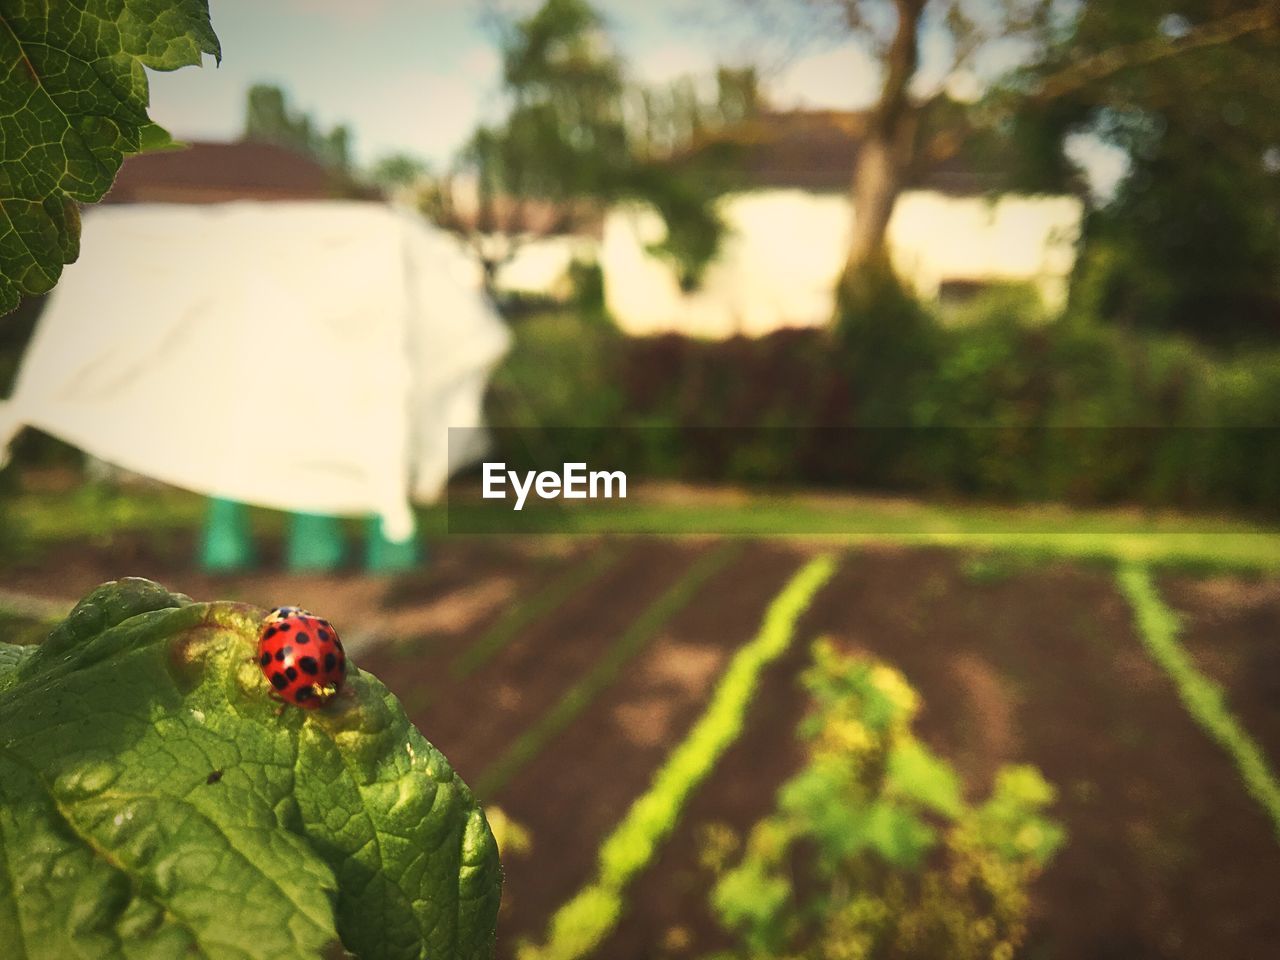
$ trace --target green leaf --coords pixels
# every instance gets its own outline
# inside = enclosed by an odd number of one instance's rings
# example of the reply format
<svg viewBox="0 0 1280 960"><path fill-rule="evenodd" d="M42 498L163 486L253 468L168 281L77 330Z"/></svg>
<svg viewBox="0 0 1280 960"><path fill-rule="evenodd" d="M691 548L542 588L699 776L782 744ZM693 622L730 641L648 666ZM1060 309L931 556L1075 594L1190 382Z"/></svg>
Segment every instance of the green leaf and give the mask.
<svg viewBox="0 0 1280 960"><path fill-rule="evenodd" d="M149 98L145 68L165 71L200 63L205 52L220 59L220 46L211 24L206 0L0 0L0 193L0 313L15 307L21 295L51 290L65 265L78 255L79 221L75 203L97 202L110 187L125 156L142 150Z"/></svg>
<svg viewBox="0 0 1280 960"><path fill-rule="evenodd" d="M892 795L911 799L931 810L952 819L960 816L964 806L959 778L948 763L935 755L917 740L904 738L894 744L887 759L887 779L886 788Z"/></svg>
<svg viewBox="0 0 1280 960"><path fill-rule="evenodd" d="M28 646L0 642L0 693L6 688L15 676L18 668L21 664L36 648Z"/></svg>
<svg viewBox="0 0 1280 960"><path fill-rule="evenodd" d="M124 580L95 590L29 655L0 645L0 956L17 959L197 957L312 959L338 941L361 958L483 958L491 956L500 885L496 846L476 801L445 760L413 727L382 684L351 666L342 693L323 710L279 708L253 659L260 610L240 604L192 602L146 581Z"/></svg>
<svg viewBox="0 0 1280 960"><path fill-rule="evenodd" d="M767 864L756 858L747 858L740 866L725 873L716 882L711 895L712 906L717 916L727 928L742 932L750 944L761 954L774 954L782 933L779 918L791 900L792 886L787 876L774 865Z"/></svg>
<svg viewBox="0 0 1280 960"><path fill-rule="evenodd" d="M158 124L152 122L145 125L140 129L139 138L140 144L139 153L170 152L180 151L186 149L188 145L180 141L175 140L167 130Z"/></svg>
<svg viewBox="0 0 1280 960"><path fill-rule="evenodd" d="M998 773L991 797L977 810L977 825L982 841L1012 863L1027 858L1040 865L1047 864L1066 839L1065 829L1041 814L1056 799L1056 790L1043 777L1037 768L1027 765L1004 766Z"/></svg>
<svg viewBox="0 0 1280 960"><path fill-rule="evenodd" d="M899 868L917 869L937 839L935 831L912 811L885 801L877 801L866 810L863 829L867 844L889 863Z"/></svg>

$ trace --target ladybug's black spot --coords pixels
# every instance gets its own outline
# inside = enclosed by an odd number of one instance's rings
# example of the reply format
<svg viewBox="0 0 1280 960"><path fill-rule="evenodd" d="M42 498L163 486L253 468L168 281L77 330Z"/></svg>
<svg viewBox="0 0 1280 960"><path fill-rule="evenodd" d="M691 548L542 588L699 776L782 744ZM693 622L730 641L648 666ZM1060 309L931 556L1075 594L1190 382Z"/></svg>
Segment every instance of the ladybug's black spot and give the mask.
<svg viewBox="0 0 1280 960"><path fill-rule="evenodd" d="M298 675L298 671L297 668L293 666L289 666L286 670L286 674L288 677L289 681L293 681L297 679Z"/></svg>
<svg viewBox="0 0 1280 960"><path fill-rule="evenodd" d="M319 664L315 658L308 656L304 656L299 659L298 665L305 673L315 676L319 670Z"/></svg>
<svg viewBox="0 0 1280 960"><path fill-rule="evenodd" d="M268 665L272 661L272 654L268 651L262 654L260 660L260 664L264 667Z"/></svg>
<svg viewBox="0 0 1280 960"><path fill-rule="evenodd" d="M278 672L271 674L270 681L277 690L283 690L289 683L284 674Z"/></svg>
<svg viewBox="0 0 1280 960"><path fill-rule="evenodd" d="M286 645L278 650L276 653L275 658L278 662L282 662L287 658L291 657L293 652L292 646Z"/></svg>
<svg viewBox="0 0 1280 960"><path fill-rule="evenodd" d="M267 628L264 632L264 638L269 638L275 635L278 630L278 626L272 625Z"/></svg>
<svg viewBox="0 0 1280 960"><path fill-rule="evenodd" d="M286 632L292 629L291 624L287 622L283 622L278 625L278 629L282 632Z"/></svg>
<svg viewBox="0 0 1280 960"><path fill-rule="evenodd" d="M331 637L331 632L323 627L316 632L320 642L325 643L330 641Z"/></svg>
<svg viewBox="0 0 1280 960"><path fill-rule="evenodd" d="M314 696L314 689L309 685L299 689L295 695L296 702L301 703L308 701Z"/></svg>
<svg viewBox="0 0 1280 960"><path fill-rule="evenodd" d="M310 638L308 634L304 632L300 632L295 635L295 642L299 644L310 644Z"/></svg>
<svg viewBox="0 0 1280 960"><path fill-rule="evenodd" d="M325 655L324 662L324 667L327 673L332 673L336 667L337 661L337 656L332 652L330 652Z"/></svg>

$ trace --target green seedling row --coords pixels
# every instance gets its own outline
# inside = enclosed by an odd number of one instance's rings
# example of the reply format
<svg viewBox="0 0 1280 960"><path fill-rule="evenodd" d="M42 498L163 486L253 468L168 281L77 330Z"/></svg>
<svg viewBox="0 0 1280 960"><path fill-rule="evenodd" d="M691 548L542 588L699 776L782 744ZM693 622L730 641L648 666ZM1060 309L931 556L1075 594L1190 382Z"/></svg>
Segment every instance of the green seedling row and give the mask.
<svg viewBox="0 0 1280 960"><path fill-rule="evenodd" d="M650 863L661 844L675 828L690 797L741 734L747 712L755 696L764 670L793 644L798 621L837 569L836 556L824 553L801 568L770 604L757 635L734 655L716 687L706 711L657 772L648 790L635 800L625 816L600 847L597 876L554 913L545 945L523 947L518 960L576 960L592 952L614 928L623 909L626 886Z"/></svg>
<svg viewBox="0 0 1280 960"><path fill-rule="evenodd" d="M1149 654L1171 679L1183 704L1196 723L1231 757L1247 790L1269 815L1280 840L1280 782L1270 767L1261 748L1231 712L1222 688L1198 670L1177 638L1179 627L1177 616L1162 600L1147 568L1139 565L1125 565L1118 573L1119 588L1132 608L1139 635Z"/></svg>

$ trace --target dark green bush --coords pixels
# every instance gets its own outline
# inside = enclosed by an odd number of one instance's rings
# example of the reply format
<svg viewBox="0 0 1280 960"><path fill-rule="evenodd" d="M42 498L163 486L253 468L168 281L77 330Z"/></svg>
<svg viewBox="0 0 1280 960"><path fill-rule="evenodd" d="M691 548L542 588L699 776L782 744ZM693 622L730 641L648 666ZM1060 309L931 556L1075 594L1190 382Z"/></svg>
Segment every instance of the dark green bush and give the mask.
<svg viewBox="0 0 1280 960"><path fill-rule="evenodd" d="M627 340L566 316L530 322L495 388L495 397L507 403L520 380L518 416L504 417L500 403L492 407L497 424L581 427L575 446L616 468L642 476L781 485L794 484L992 498L1273 511L1280 500L1280 446L1270 425L1280 422L1280 351L1257 350L1226 358L1180 336L1120 330L1071 317L1047 322L1024 292L1004 289L959 310L945 326L888 278L871 275L843 297L839 322L830 330L783 330L762 338L709 342L673 335Z"/></svg>

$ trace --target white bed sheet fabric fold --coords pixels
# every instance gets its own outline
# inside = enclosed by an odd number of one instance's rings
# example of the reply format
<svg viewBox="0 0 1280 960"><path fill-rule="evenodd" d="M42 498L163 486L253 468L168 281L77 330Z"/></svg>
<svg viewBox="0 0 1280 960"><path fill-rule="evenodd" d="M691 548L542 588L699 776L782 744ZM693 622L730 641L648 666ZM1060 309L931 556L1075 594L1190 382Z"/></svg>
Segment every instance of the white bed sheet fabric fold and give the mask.
<svg viewBox="0 0 1280 960"><path fill-rule="evenodd" d="M413 529L410 499L433 502L473 450L449 452L448 427L482 428L482 397L489 375L510 344L507 328L483 294L479 271L451 237L413 216L379 204L347 202L271 203L240 202L210 206L146 205L95 208L84 217L81 253L51 296L22 363L11 400L0 408L0 457L18 431L29 425L53 434L110 463L201 493L284 510L343 515L378 514L391 539L404 539Z"/></svg>

